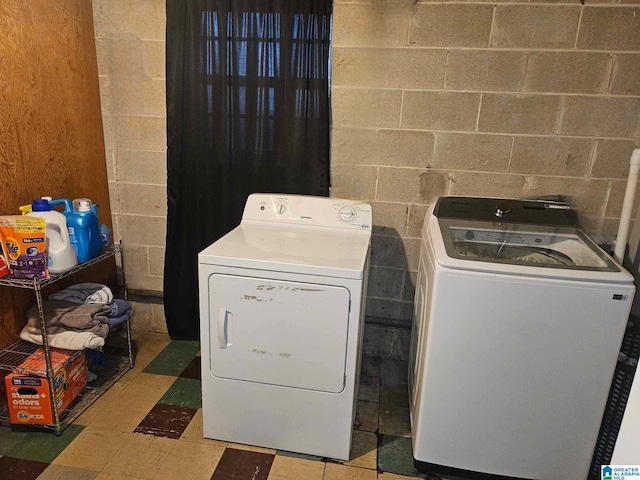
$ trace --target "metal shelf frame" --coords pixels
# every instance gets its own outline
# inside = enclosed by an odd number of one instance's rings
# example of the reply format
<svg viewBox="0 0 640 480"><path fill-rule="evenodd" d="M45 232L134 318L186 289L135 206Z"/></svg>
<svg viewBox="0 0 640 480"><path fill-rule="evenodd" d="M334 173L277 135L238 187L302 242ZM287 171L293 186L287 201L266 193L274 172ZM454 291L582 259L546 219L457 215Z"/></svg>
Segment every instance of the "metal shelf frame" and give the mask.
<svg viewBox="0 0 640 480"><path fill-rule="evenodd" d="M131 335L130 319L125 322L127 344L126 348L127 356L114 354L105 354L105 368L95 373L99 376L87 385L74 402L63 412L59 412L55 401L54 378L50 347L47 336L43 307L42 288L74 274L90 266L119 254L122 268L122 285L124 300L128 299L124 270L122 248L119 244L106 247L99 256L87 262L80 264L68 271L60 274L53 274L47 279L18 279L6 277L0 279L0 287L10 287L34 290L37 303L46 364L46 371L38 372L39 375L47 377L49 381L49 394L52 401L52 411L54 423L50 425L29 425L54 430L56 435L60 435L65 428L120 378L128 371L134 367L134 360ZM20 365L30 354L35 352L41 346L22 340L0 351L0 369L11 371ZM8 406L0 407L0 422L9 422Z"/></svg>

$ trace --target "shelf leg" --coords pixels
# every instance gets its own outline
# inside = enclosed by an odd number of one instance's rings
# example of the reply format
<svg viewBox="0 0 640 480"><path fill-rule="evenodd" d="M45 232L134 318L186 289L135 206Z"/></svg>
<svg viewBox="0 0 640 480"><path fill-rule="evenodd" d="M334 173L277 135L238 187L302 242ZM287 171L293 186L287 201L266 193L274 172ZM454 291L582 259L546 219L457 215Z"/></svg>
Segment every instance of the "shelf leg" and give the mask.
<svg viewBox="0 0 640 480"><path fill-rule="evenodd" d="M55 429L55 433L58 437L62 432L54 386L54 374L51 357L50 348L48 341L46 330L45 316L43 308L42 293L40 281L38 277L34 277L33 280L37 303L40 322L40 326L42 337L46 363L46 370L48 382L50 399L51 403Z"/></svg>
<svg viewBox="0 0 640 480"><path fill-rule="evenodd" d="M130 320L126 320L126 328L127 342L129 362L130 369L134 369L134 361L132 347L131 327ZM128 301L128 292L126 283L124 261L124 257L122 247L122 242L120 239L119 243L120 263L121 265L122 283L124 299Z"/></svg>

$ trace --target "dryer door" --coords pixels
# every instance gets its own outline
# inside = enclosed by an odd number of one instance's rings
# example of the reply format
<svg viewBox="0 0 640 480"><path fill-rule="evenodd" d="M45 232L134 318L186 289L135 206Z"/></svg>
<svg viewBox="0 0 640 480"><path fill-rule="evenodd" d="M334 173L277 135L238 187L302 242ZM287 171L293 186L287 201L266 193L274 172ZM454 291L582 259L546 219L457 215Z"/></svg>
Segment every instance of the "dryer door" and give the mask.
<svg viewBox="0 0 640 480"><path fill-rule="evenodd" d="M282 386L337 393L343 391L345 370L350 301L350 293L346 288L340 287L219 274L209 276L209 303L210 373L217 377Z"/></svg>

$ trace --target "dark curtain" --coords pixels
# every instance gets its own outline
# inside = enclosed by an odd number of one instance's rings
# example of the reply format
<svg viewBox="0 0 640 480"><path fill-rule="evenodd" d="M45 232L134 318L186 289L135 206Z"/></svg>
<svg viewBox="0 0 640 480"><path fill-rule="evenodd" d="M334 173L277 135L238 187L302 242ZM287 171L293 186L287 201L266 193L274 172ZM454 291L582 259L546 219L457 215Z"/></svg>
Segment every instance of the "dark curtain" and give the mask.
<svg viewBox="0 0 640 480"><path fill-rule="evenodd" d="M168 206L164 285L164 303L169 335L175 338L197 338L199 333L197 253L239 224L247 195L256 192L329 195L329 73L331 0L230 1L216 0L167 0L167 62Z"/></svg>

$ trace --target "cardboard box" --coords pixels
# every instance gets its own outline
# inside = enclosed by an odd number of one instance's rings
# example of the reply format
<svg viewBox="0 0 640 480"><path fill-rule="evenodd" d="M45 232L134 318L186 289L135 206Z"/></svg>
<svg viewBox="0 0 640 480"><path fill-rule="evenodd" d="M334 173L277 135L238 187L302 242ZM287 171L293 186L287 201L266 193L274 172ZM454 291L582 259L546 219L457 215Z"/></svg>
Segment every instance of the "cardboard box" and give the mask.
<svg viewBox="0 0 640 480"><path fill-rule="evenodd" d="M5 382L10 422L17 424L54 424L53 409L49 389L49 380L43 375L46 370L46 362L43 348L39 348L11 373L5 377ZM51 348L51 356L54 373L54 381L55 401L57 402L59 415L63 412L85 387L87 382L87 366L84 351L74 351L55 348Z"/></svg>

